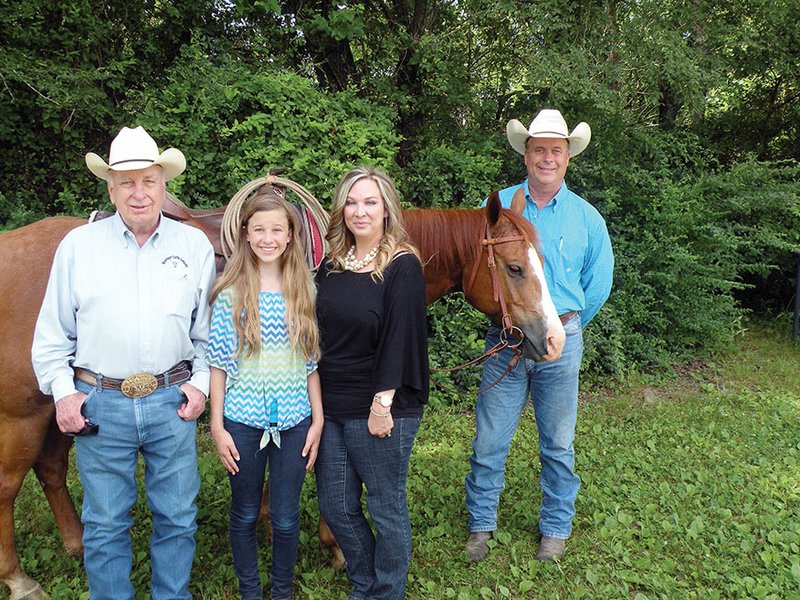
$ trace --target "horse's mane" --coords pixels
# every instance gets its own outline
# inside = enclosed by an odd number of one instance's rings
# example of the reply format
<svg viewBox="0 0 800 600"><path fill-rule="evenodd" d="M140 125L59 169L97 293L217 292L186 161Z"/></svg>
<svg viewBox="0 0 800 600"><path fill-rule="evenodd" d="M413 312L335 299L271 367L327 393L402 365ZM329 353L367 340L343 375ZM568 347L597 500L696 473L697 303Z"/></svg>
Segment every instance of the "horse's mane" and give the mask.
<svg viewBox="0 0 800 600"><path fill-rule="evenodd" d="M403 217L407 231L415 242L424 263L434 261L447 271L472 262L479 250L479 245L484 236L485 209L418 209L403 211ZM501 214L509 219L526 238L537 248L538 238L534 227L527 219L508 209L503 209Z"/></svg>
<svg viewBox="0 0 800 600"><path fill-rule="evenodd" d="M503 209L502 214L508 218L537 249L539 245L539 238L536 229L531 222L521 215L509 209Z"/></svg>

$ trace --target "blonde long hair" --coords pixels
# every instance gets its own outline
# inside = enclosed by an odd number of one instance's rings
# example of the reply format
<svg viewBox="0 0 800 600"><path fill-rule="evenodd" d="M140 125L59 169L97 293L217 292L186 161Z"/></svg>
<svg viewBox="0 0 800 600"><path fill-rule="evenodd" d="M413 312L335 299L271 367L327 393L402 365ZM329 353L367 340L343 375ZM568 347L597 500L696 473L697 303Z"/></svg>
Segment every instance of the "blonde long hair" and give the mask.
<svg viewBox="0 0 800 600"><path fill-rule="evenodd" d="M403 224L399 195L391 178L385 172L375 167L359 166L352 169L343 176L336 189L332 201L330 222L326 238L329 245L328 257L332 264L332 272L344 272L344 258L350 247L355 245L355 237L346 226L343 213L347 198L353 185L363 179L370 179L376 183L380 191L387 214L384 220L384 230L374 262L374 269L371 275L376 282L383 281L383 274L397 253L409 252L419 259L419 253L410 240Z"/></svg>
<svg viewBox="0 0 800 600"><path fill-rule="evenodd" d="M286 324L292 348L310 360L318 360L320 356L318 328L315 309L316 289L301 243L295 212L287 201L275 192L267 191L258 193L243 203L240 214L240 226L236 237L232 255L222 275L214 285L211 295L212 303L224 289L231 288L233 292L233 308L234 324L239 342L236 356L243 354L252 356L261 351L261 328L258 306L260 287L258 261L247 240L247 228L250 218L258 212L275 210L284 211L288 222L291 238L281 258L284 297L286 308Z"/></svg>

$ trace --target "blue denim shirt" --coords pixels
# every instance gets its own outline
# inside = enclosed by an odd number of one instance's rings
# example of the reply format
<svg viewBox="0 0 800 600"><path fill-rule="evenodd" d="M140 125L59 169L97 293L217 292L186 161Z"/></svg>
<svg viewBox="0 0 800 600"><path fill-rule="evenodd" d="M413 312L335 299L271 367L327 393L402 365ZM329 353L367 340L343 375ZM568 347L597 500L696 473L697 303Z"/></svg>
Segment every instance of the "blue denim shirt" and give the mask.
<svg viewBox="0 0 800 600"><path fill-rule="evenodd" d="M610 240L604 219L594 207L578 195L570 191L564 183L546 206L541 211L530 195L526 179L523 183L503 189L498 194L504 208L510 208L514 193L525 185L526 206L522 214L537 228L540 239L540 251L545 258L544 271L552 298L558 313L562 314L574 310L580 312L583 326L589 323L603 305L610 293L613 277L614 259Z"/></svg>

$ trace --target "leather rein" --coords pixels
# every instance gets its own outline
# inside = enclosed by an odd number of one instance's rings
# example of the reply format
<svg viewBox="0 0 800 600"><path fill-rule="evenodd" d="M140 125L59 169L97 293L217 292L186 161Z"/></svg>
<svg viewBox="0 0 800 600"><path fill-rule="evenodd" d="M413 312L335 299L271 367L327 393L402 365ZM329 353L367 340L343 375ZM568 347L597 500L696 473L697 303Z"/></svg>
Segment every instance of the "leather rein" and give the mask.
<svg viewBox="0 0 800 600"><path fill-rule="evenodd" d="M499 303L501 311L501 326L500 341L479 357L468 362L451 368L431 369L436 372L453 372L483 361L496 355L506 348L513 350L514 355L506 368L497 381L477 392L480 393L489 389L498 383L514 368L521 357L523 352L521 347L524 341L524 332L519 328L514 326L506 304L499 277L494 252L494 246L499 244L527 240L523 235L508 236L497 238L491 237L491 231L488 220L484 219L484 236L478 246L478 254L465 290L465 294L471 290L475 282L481 262L481 257L485 248L487 252L487 264L491 277L493 292L493 299ZM512 338L519 339L515 342L508 341Z"/></svg>

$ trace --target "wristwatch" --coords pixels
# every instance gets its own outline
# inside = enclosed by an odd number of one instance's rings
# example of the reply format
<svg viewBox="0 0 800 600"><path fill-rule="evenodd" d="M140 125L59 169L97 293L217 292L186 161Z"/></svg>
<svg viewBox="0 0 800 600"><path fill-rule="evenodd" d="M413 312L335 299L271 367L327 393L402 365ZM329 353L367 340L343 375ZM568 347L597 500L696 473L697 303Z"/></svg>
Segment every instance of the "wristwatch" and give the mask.
<svg viewBox="0 0 800 600"><path fill-rule="evenodd" d="M388 408L392 406L393 402L393 398L388 395L375 394L373 400L375 402L379 403L383 407Z"/></svg>

